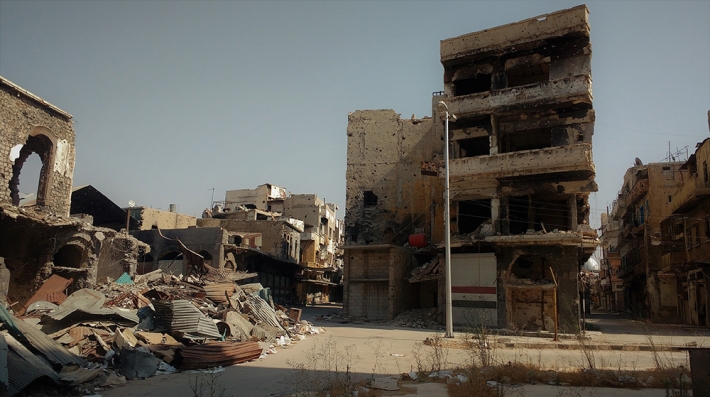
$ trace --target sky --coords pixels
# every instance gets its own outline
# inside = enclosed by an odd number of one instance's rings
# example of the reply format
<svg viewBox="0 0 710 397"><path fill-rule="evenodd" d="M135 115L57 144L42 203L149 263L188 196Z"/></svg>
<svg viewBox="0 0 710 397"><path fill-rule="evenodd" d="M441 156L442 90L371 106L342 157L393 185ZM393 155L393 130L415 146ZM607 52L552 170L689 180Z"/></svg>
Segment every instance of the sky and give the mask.
<svg viewBox="0 0 710 397"><path fill-rule="evenodd" d="M212 200L224 200L225 191L273 183L293 193L316 193L344 211L348 112L364 109L393 109L405 118L431 115L431 92L443 90L443 68L438 60L440 40L579 5L568 1L352 1L257 1L0 1L0 75L74 115L76 137L75 186L91 184L124 208L131 199L138 205L166 209L173 202L180 212L199 216ZM697 143L709 136L707 112L710 108L710 1L593 1L586 3L590 11L593 89L596 120L593 148L599 191L590 197L592 226L598 226L600 213L608 209L621 186L624 172L638 156L644 163L664 160L669 153L687 147L691 155ZM37 191L24 180L37 181L39 158L27 162L21 177L22 191Z"/></svg>

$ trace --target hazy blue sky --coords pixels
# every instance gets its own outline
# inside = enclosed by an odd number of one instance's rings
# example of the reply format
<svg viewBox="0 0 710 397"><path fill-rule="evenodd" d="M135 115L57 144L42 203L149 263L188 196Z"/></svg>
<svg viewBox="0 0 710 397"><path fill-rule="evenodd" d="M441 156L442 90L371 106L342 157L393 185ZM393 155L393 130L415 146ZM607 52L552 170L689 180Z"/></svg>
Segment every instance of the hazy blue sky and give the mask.
<svg viewBox="0 0 710 397"><path fill-rule="evenodd" d="M267 182L283 186L294 193L316 193L344 209L347 114L358 109L393 109L404 117L430 115L430 94L443 88L443 69L439 61L439 40L578 5L571 1L365 2L272 2L0 1L0 6L0 74L75 116L77 139L74 185L92 184L123 207L131 199L142 205L164 208L176 202L181 212L197 215L209 204L213 187L216 200L223 200L226 190L254 187ZM600 191L591 197L593 224L615 197L625 172L637 156L645 162L664 160L670 147L694 149L695 144L708 136L707 112L710 108L710 1L639 2L589 2L593 55L594 105L597 117L593 151Z"/></svg>

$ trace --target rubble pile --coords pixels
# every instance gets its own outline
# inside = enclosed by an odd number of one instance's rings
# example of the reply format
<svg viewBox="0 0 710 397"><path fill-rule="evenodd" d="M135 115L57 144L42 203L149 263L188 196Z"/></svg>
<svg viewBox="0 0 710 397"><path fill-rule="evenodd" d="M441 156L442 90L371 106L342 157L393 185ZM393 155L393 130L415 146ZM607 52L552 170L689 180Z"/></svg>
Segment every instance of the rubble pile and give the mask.
<svg viewBox="0 0 710 397"><path fill-rule="evenodd" d="M10 310L0 305L0 397L15 395L40 378L55 386L66 386L72 393L94 393L99 390L125 384L126 380L190 370L238 364L276 353L275 346L286 346L311 334L318 334L324 331L301 319L301 309L287 309L262 298L265 294L260 284L249 284L243 289L234 281L244 279L244 275L236 272L214 271L201 278L175 276L157 271L131 278L128 274L93 289L86 288L65 294L73 281L53 274L19 310Z"/></svg>
<svg viewBox="0 0 710 397"><path fill-rule="evenodd" d="M436 308L430 308L428 309L415 309L404 312L398 315L395 319L390 322L390 325L401 327L425 329L438 329L441 327L437 322L437 318L440 311Z"/></svg>

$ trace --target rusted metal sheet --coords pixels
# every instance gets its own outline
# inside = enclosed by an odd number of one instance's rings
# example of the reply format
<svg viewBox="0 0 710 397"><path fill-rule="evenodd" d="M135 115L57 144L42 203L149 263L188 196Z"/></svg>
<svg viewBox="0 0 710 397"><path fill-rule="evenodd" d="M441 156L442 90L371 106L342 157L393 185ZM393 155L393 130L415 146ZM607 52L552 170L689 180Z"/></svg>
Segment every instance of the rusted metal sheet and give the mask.
<svg viewBox="0 0 710 397"><path fill-rule="evenodd" d="M157 315L168 327L171 332L177 332L182 333L185 338L199 339L210 338L219 339L221 335L216 325L211 319L207 317L196 307L190 301L184 300L175 300L171 301L155 302L154 305Z"/></svg>
<svg viewBox="0 0 710 397"><path fill-rule="evenodd" d="M227 293L230 297L235 290L236 290L235 285L232 281L228 283L218 283L214 284L206 285L202 287L206 293L206 297L215 302L227 302Z"/></svg>
<svg viewBox="0 0 710 397"><path fill-rule="evenodd" d="M202 345L198 345L180 348L179 351L184 360L180 369L193 369L232 365L249 361L259 358L262 352L258 342L228 342L209 342Z"/></svg>
<svg viewBox="0 0 710 397"><path fill-rule="evenodd" d="M27 301L22 309L17 312L21 315L24 314L24 310L31 304L36 301L46 301L57 304L62 304L67 297L64 292L74 280L72 279L67 279L57 275L51 275L44 283L34 295Z"/></svg>

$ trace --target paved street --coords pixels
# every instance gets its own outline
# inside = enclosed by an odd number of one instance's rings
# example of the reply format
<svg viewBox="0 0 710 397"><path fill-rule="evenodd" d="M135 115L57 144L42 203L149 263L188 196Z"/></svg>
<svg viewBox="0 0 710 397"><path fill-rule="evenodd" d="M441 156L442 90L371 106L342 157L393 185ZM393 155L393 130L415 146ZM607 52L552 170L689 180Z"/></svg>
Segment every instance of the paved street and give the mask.
<svg viewBox="0 0 710 397"><path fill-rule="evenodd" d="M399 329L381 325L359 324L336 324L316 321L316 317L338 309L320 306L304 308L303 318L325 328L325 334L311 336L288 347L278 349L278 353L252 362L226 368L217 381L226 387L228 395L251 397L281 395L295 392L304 387L294 368L294 364L314 365L307 359L315 354L336 350L344 361L345 352L349 350L353 352L352 358L346 360L354 379L364 379L373 376L394 375L417 369L417 353L420 362L431 365L433 348L421 344L424 339L434 337L435 331L429 330ZM158 395L193 396L189 381L199 375L181 373L128 382L126 386L100 393L106 396L151 396ZM542 349L495 349L496 360L502 363L513 361L529 362L553 369L578 368L583 365L585 358L580 350ZM637 369L654 368L653 352L644 351L594 351L598 367ZM589 320L599 322L603 331L592 338L622 338L642 342L646 337L643 333L629 334L619 333L626 327L634 327L631 323L608 316L600 316ZM443 365L449 369L464 365L472 358L470 350L444 349ZM674 364L687 364L686 352L659 352L660 358ZM548 387L525 385L526 396L557 395ZM710 338L703 336L680 335L697 331L679 329L676 337L697 338L700 345ZM643 391L643 396L665 395L665 390ZM603 333L606 326L618 332L612 334ZM612 392L604 391L605 395L614 396ZM618 392L631 393L627 389Z"/></svg>

